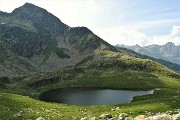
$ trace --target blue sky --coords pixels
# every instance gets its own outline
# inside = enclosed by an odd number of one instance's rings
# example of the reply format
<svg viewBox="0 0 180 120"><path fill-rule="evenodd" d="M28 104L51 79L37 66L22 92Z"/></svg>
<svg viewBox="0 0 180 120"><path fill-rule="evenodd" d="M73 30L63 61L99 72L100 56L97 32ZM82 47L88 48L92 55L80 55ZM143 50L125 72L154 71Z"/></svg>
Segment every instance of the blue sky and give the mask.
<svg viewBox="0 0 180 120"><path fill-rule="evenodd" d="M108 20L110 26L114 26L131 25L135 27L135 26L140 30L145 30L146 34L152 35L167 34L173 25L180 25L180 1L178 0L112 0L114 1L103 0L107 3L106 8L109 12L107 17L113 17L114 21L115 22L109 21ZM101 17L105 19L106 16Z"/></svg>
<svg viewBox="0 0 180 120"><path fill-rule="evenodd" d="M80 26L85 26L89 28L96 34L108 42L114 45L119 44L133 45L138 44L144 46L152 44L164 44L168 42L173 42L177 45L180 45L180 0L0 0L0 10L2 11L11 12L13 9L23 5L26 2L32 3L36 5L44 8L58 17L65 23L73 27Z"/></svg>

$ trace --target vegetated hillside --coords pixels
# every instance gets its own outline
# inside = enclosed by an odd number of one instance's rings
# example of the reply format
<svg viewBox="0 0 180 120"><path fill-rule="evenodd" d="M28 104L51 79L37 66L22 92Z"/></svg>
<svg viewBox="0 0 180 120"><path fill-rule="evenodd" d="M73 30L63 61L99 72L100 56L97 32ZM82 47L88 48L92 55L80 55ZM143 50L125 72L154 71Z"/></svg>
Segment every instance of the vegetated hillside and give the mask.
<svg viewBox="0 0 180 120"><path fill-rule="evenodd" d="M0 95L0 99L1 107L0 117L4 119L37 119L38 117L42 117L48 119L57 120L55 119L71 120L75 118L80 119L83 117L95 117L98 119L101 114L106 113L113 114L111 115L116 116L122 113L126 113L130 116L136 116L140 114L148 115L150 113L155 114L155 113L171 111L171 113L177 113L179 106L180 98L179 93L180 89L180 75L170 70L164 66L158 63L151 60L145 59L136 58L120 52L113 52L108 50L104 51L97 55L85 58L81 61L74 67L66 68L65 70L48 73L39 75L40 74L36 74L32 76L13 78L9 79L5 78L0 79L1 82L0 87L1 90ZM66 87L81 87L121 89L148 90L147 89L159 88L162 89L154 92L156 93L140 97L136 97L132 103L128 103L115 105L95 106L80 106L61 104L49 103L36 100L27 97L27 95L33 97L37 99L39 95L45 91L58 88L63 88ZM9 93L17 93L16 95ZM9 92L7 93L1 93L3 92Z"/></svg>
<svg viewBox="0 0 180 120"><path fill-rule="evenodd" d="M63 23L56 17L44 9L29 3L27 3L22 6L16 9L9 13L0 12L0 41L1 45L0 48L2 49L1 54L1 58L3 61L3 63L0 63L1 67L1 71L5 69L11 72L4 72L0 72L2 76L5 75L16 75L17 73L22 74L26 73L33 70L44 71L51 71L59 69L65 67L69 66L73 66L85 57L91 54L95 54L104 49L116 50L114 47L104 41L87 28L85 27L78 27L72 28ZM13 64L11 65L23 69L20 71L15 69L13 70L8 67L7 68L8 64ZM28 66L24 66L25 63Z"/></svg>
<svg viewBox="0 0 180 120"><path fill-rule="evenodd" d="M150 56L156 58L170 61L171 62L175 63L180 65L180 46L175 46L175 44L171 42L169 42L163 45L151 45L142 47L138 45L132 46L120 45L116 45L116 46L130 49L136 52L141 54Z"/></svg>
<svg viewBox="0 0 180 120"><path fill-rule="evenodd" d="M11 78L10 83L3 82L2 86L6 92L7 91L14 93L19 93L25 95L31 96L36 98L43 92L47 90L52 89L68 87L83 87L100 88L133 89L139 90L143 89L148 90L146 89L161 88L176 88L180 87L179 81L180 79L180 75L157 62L147 59L143 59L134 57L122 52L114 52L109 50L105 50L97 55L89 56L80 61L76 66L72 67L68 67L58 71L46 73L39 73L32 75L24 77L18 78Z"/></svg>
<svg viewBox="0 0 180 120"><path fill-rule="evenodd" d="M135 56L127 51L119 50L113 46L109 44L94 34L92 31L85 27L70 27L62 22L56 17L44 9L29 3L27 3L22 6L14 10L10 13L5 13L1 12L0 23L0 29L1 55L1 76L5 76L13 78L19 75L27 76L29 75L25 73L32 73L34 72L38 75L45 72L50 72L61 71L69 69L75 69L79 67L84 70L99 69L106 72L107 68L116 71L116 70L127 71L124 75L133 72L154 73L162 75L169 75L176 76L174 72L162 65L156 62L149 60L145 60L138 58L140 56ZM45 83L42 79L44 86L44 84L48 85L49 83L58 81L60 79L52 79L46 78ZM67 78L69 77L65 77L65 79L72 79L73 77ZM41 84L41 80L37 84ZM53 75L49 77L53 78ZM73 74L69 73L70 76Z"/></svg>
<svg viewBox="0 0 180 120"><path fill-rule="evenodd" d="M177 72L180 72L180 65L178 64L173 63L165 60L161 59L154 58L146 55L140 54L136 52L135 52L132 50L127 48L121 47L116 47L119 51L124 52L132 56L144 59L149 59L160 63L173 70Z"/></svg>

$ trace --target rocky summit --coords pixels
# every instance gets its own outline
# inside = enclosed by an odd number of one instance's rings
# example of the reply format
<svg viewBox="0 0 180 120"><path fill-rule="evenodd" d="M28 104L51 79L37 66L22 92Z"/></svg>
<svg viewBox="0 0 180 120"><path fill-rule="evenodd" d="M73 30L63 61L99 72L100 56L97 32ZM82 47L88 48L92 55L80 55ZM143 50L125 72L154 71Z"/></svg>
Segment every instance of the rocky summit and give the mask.
<svg viewBox="0 0 180 120"><path fill-rule="evenodd" d="M59 69L64 67L71 66L75 65L84 58L92 54L95 54L104 49L109 49L116 50L115 48L94 34L92 31L85 27L70 27L62 22L61 20L50 13L46 10L30 3L27 3L22 6L14 10L10 13L1 12L0 17L0 57L1 62L0 65L0 76L11 75L24 74L29 72L40 71L50 71Z"/></svg>

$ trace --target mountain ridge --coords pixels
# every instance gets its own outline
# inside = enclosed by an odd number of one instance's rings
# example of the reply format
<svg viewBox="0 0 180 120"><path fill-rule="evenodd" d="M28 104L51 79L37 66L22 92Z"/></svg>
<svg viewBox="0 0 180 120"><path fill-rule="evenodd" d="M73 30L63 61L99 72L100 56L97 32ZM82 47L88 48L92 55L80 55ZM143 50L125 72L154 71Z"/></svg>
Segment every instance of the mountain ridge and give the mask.
<svg viewBox="0 0 180 120"><path fill-rule="evenodd" d="M87 56L98 53L104 49L109 49L117 51L115 47L106 42L92 32L92 31L85 27L70 27L65 24L61 22L61 20L50 13L46 10L30 3L26 3L20 7L5 15L0 15L0 42L3 48L7 53L11 53L20 58L25 58L30 63L32 63L32 66L36 66L43 71L50 71L61 68L69 66L74 66L80 61ZM10 64L13 61L9 61ZM29 70L24 70L27 71Z"/></svg>
<svg viewBox="0 0 180 120"><path fill-rule="evenodd" d="M180 47L178 44L177 46L173 43L171 42L169 42L163 45L151 45L142 47L138 45L137 47L137 45L133 46L120 45L116 45L116 46L130 49L136 52L141 54L150 56L155 58L160 59L166 60L180 65Z"/></svg>

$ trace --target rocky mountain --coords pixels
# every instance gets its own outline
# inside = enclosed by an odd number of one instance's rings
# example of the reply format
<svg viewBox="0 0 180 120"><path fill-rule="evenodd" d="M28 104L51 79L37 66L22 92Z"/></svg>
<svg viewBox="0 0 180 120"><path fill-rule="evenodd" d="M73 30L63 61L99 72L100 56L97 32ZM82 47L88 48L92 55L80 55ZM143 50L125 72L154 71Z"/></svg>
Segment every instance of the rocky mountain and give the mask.
<svg viewBox="0 0 180 120"><path fill-rule="evenodd" d="M116 46L130 49L136 52L141 54L150 56L156 58L166 60L180 65L180 46L175 46L175 44L171 42L169 42L164 45L151 45L143 47L142 47L138 45L132 46L120 45L116 45Z"/></svg>
<svg viewBox="0 0 180 120"><path fill-rule="evenodd" d="M64 67L71 66L75 65L84 58L92 54L96 54L103 49L116 50L115 48L94 34L92 31L85 27L70 27L62 22L61 20L50 13L46 10L30 3L27 3L22 6L14 10L10 13L0 12L0 50L1 48L0 55L0 61L1 59L0 68L0 76L9 75L25 74L29 72L29 71L33 72L40 71L48 71L57 70Z"/></svg>
<svg viewBox="0 0 180 120"><path fill-rule="evenodd" d="M65 24L58 18L53 15L46 10L30 3L25 3L24 5L14 10L10 13L0 12L0 71L0 76L15 76L24 75L32 73L48 72L62 70L68 67L72 67L80 65L91 66L106 66L108 64L112 67L114 66L113 63L119 61L123 63L119 63L123 69L126 68L142 70L148 69L150 68L143 68L139 64L143 61L137 61L137 64L133 63L127 63L126 60L133 60L137 58L143 58L139 56L133 56L126 51L122 51L111 45L103 40L86 27L71 27ZM178 70L170 66L177 66L171 63L169 66L167 64L162 64L174 70ZM167 46L168 50L172 47ZM156 62L163 63L162 61L158 61ZM108 56L105 55L108 54Z"/></svg>

